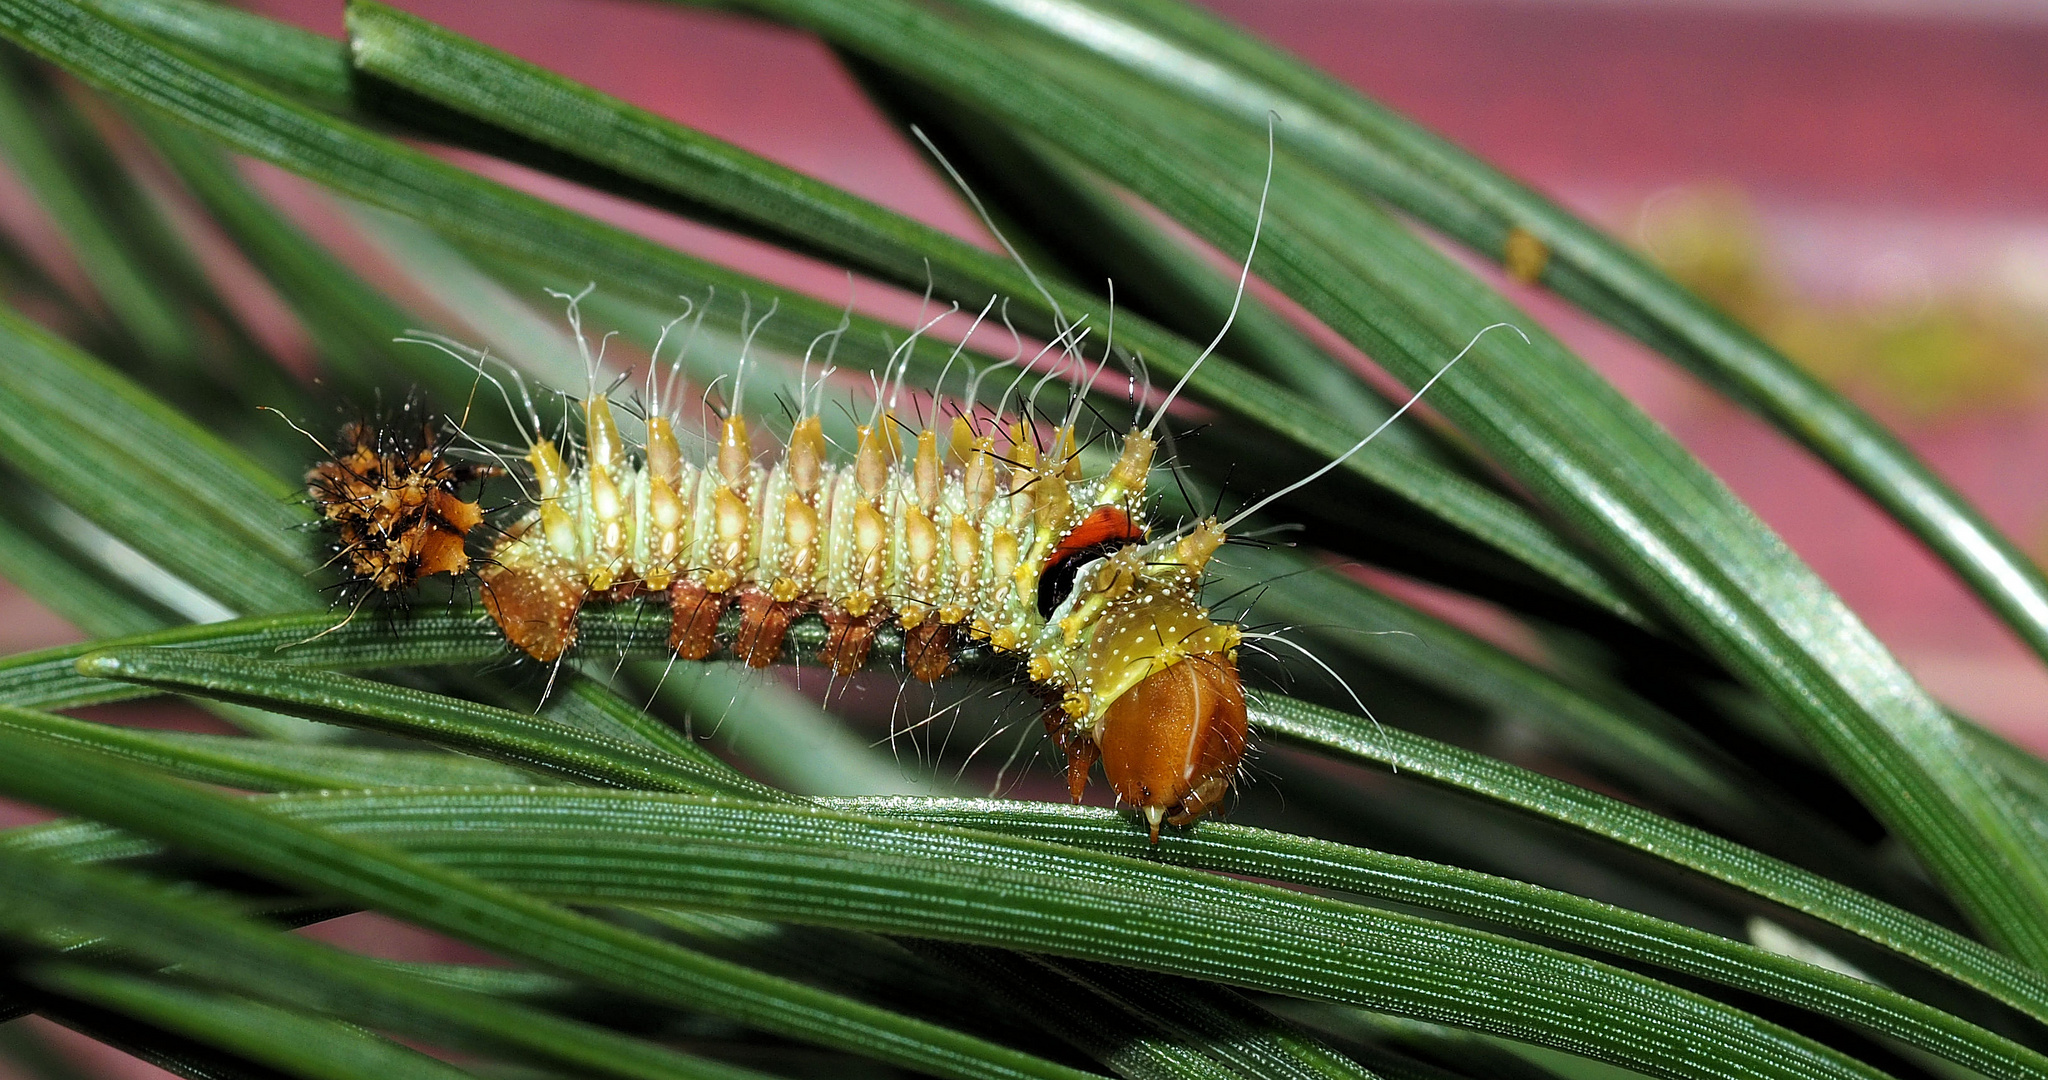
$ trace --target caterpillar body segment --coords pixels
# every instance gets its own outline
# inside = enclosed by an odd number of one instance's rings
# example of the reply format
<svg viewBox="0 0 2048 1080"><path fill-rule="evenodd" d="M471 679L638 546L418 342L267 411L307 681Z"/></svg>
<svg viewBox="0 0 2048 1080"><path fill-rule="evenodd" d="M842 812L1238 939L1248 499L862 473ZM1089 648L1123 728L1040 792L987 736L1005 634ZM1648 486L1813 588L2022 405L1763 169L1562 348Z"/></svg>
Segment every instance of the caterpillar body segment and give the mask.
<svg viewBox="0 0 2048 1080"><path fill-rule="evenodd" d="M525 455L536 500L479 562L484 604L513 645L540 661L555 661L576 643L578 613L590 602L665 601L671 609L670 647L683 659L705 659L718 645L719 619L731 608L741 613L731 653L754 667L774 664L793 620L816 613L830 629L824 660L842 674L863 666L877 630L892 623L903 629L906 668L919 680L934 681L949 671L955 646L973 641L1019 657L1046 707L1045 726L1068 758L1070 787L1078 800L1099 757L1118 799L1140 809L1155 840L1163 823L1184 824L1218 807L1246 749L1246 709L1236 667L1239 628L1214 621L1200 602L1202 574L1225 534L1213 520L1181 535L1152 538L1143 513L1154 442L1132 431L1115 465L1098 478L1083 477L1070 423L1041 451L1028 428L979 428L963 419L904 439L900 424L882 407L859 431L851 461L831 462L817 415L800 416L779 461L756 462L744 419L724 419L708 461L692 462L682 453L668 419L650 416L644 448L628 452L605 394L593 393L583 404L584 446L566 456L550 439L535 437Z"/></svg>

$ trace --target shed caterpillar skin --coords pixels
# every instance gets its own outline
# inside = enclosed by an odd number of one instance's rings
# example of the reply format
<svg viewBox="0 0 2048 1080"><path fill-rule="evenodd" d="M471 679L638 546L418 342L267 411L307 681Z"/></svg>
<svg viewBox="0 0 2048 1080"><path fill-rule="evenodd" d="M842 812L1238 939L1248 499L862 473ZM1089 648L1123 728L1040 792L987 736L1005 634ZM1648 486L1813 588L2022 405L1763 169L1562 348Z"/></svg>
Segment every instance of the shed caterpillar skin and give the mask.
<svg viewBox="0 0 2048 1080"><path fill-rule="evenodd" d="M722 421L715 451L702 463L686 460L669 417L650 415L644 448L629 454L605 394L583 401L584 445L567 456L548 437L533 437L523 458L533 477L535 503L479 561L484 605L513 644L537 660L555 661L576 642L578 614L586 604L664 597L671 608L670 648L682 659L705 659L716 646L719 617L731 606L742 613L732 651L754 667L775 663L792 620L815 611L831 630L824 659L841 674L863 666L877 630L892 622L902 627L909 673L928 682L946 674L954 645L971 640L1021 658L1035 690L1047 701L1046 726L1067 757L1069 789L1078 801L1098 757L1119 800L1139 809L1155 842L1163 823L1187 824L1220 806L1247 747L1246 704L1237 669L1238 627L1213 620L1200 601L1201 580L1226 531L1213 518L1182 534L1152 538L1143 510L1155 442L1144 430L1127 434L1114 467L1093 479L1082 476L1071 422L1058 429L1044 453L1021 426L1012 426L999 454L996 429L955 418L944 438L929 427L906 442L893 415L880 410L860 429L851 462L832 463L817 415L799 417L780 459L764 466L753 459L747 423L737 412Z"/></svg>
<svg viewBox="0 0 2048 1080"><path fill-rule="evenodd" d="M345 567L341 602L354 605L374 594L404 594L424 578L437 574L461 575L471 568L464 539L484 520L479 504L461 499L457 493L488 470L450 461L434 424L415 417L413 402L407 402L389 422L361 420L343 426L338 443L342 449L315 465L305 476L308 493L331 539L329 561Z"/></svg>

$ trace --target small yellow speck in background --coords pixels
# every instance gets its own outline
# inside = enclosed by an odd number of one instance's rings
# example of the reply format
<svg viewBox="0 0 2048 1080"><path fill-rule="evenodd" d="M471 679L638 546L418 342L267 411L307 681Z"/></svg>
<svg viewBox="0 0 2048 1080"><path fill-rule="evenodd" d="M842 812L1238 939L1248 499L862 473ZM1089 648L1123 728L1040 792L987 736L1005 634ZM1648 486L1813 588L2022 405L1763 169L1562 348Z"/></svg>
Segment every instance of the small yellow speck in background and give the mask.
<svg viewBox="0 0 2048 1080"><path fill-rule="evenodd" d="M1549 259L1549 250L1542 240L1520 226L1511 227L1506 237L1503 252L1503 266L1513 278L1526 283L1535 283L1540 279Z"/></svg>

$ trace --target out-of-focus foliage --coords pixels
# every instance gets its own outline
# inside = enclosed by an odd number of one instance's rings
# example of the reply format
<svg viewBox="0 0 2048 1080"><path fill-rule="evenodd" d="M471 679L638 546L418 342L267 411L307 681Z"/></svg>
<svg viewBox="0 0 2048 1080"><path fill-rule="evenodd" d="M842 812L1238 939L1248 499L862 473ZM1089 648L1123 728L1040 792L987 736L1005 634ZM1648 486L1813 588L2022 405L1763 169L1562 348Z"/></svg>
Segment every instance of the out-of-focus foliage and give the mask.
<svg viewBox="0 0 2048 1080"><path fill-rule="evenodd" d="M1691 289L1755 329L1788 356L1830 383L1902 420L1929 424L1980 411L2018 408L2037 400L2048 365L2048 314L1995 280L1954 292L1935 291L1923 272L1901 262L1891 281L1870 281L1856 295L1821 297L1788 281L1755 208L1737 188L1702 187L1665 193L1645 205L1639 219L1644 242L1660 266Z"/></svg>

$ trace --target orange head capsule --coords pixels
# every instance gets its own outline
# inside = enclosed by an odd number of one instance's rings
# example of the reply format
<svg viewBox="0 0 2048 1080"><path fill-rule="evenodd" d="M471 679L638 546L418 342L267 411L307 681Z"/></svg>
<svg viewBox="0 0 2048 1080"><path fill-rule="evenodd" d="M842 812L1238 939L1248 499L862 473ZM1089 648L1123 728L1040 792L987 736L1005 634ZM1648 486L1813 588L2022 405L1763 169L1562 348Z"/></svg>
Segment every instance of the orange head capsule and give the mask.
<svg viewBox="0 0 2048 1080"><path fill-rule="evenodd" d="M1245 750L1247 724L1246 705L1236 665L1237 627L1211 621L1185 583L1146 576L1138 547L1091 567L1104 592L1123 591L1109 599L1085 636L1082 663L1092 717L1083 718L1100 750L1103 769L1120 802L1132 805L1143 814L1156 841L1161 823L1186 824L1221 804ZM1134 579L1119 563L1141 567Z"/></svg>
<svg viewBox="0 0 2048 1080"><path fill-rule="evenodd" d="M1162 823L1187 824L1217 806L1227 793L1247 744L1247 708L1235 661L1226 653L1191 655L1148 676L1109 705L1098 736L1103 771L1120 801L1137 807L1145 817L1152 840L1157 843Z"/></svg>
<svg viewBox="0 0 2048 1080"><path fill-rule="evenodd" d="M1199 596L1202 571L1224 537L1220 525L1204 521L1186 535L1149 542L1123 509L1105 503L1068 531L1048 556L1039 577L1039 613L1048 620L1033 652L1034 678L1048 680L1065 691L1049 721L1070 759L1070 782L1080 785L1097 753L1118 800L1136 807L1145 817L1155 842L1163 823L1188 824L1221 804L1246 749L1247 713L1235 655L1243 634L1234 625L1212 621Z"/></svg>

